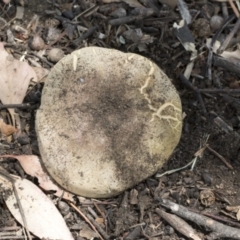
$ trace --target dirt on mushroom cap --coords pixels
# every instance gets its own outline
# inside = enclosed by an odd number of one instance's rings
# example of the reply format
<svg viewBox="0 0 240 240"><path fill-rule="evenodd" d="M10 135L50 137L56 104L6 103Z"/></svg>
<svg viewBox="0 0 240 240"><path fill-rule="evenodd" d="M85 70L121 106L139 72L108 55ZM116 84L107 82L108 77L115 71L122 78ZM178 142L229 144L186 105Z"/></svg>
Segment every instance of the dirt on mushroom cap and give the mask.
<svg viewBox="0 0 240 240"><path fill-rule="evenodd" d="M78 50L65 57L54 67L49 75L43 90L41 106L37 113L36 120L36 128L42 160L50 174L58 183L68 190L83 196L100 198L113 196L138 183L156 172L170 156L180 139L182 124L182 112L180 99L174 87L169 79L153 62L139 55L130 53L123 53L117 50L92 47Z"/></svg>

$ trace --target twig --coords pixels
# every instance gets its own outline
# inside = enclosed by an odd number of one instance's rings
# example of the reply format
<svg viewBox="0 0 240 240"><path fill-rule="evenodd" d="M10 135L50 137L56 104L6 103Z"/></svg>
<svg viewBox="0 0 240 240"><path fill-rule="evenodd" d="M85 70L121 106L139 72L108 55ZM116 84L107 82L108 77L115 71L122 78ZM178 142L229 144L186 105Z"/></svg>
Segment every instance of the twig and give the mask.
<svg viewBox="0 0 240 240"><path fill-rule="evenodd" d="M210 83L211 85L212 77L212 70L211 70L213 62L213 47L216 40L218 40L220 35L223 31L229 24L231 22L235 19L235 15L233 15L231 16L225 20L224 24L221 27L214 35L212 39L208 54L207 65L207 76L209 81L210 79Z"/></svg>
<svg viewBox="0 0 240 240"><path fill-rule="evenodd" d="M93 6L87 9L76 16L72 21L72 22L76 20L80 17L84 15L86 13L92 10L97 6L95 5L93 5Z"/></svg>
<svg viewBox="0 0 240 240"><path fill-rule="evenodd" d="M228 134L233 131L232 125L231 127L229 124L228 124L220 117L213 111L210 112L210 113L216 116L213 120L214 123L223 131Z"/></svg>
<svg viewBox="0 0 240 240"><path fill-rule="evenodd" d="M197 87L193 86L191 82L185 77L183 77L185 76L181 74L180 77L180 81L181 79L182 83L195 92L198 100L202 108L202 111L204 115L207 115L207 111L202 97L201 94L201 93Z"/></svg>
<svg viewBox="0 0 240 240"><path fill-rule="evenodd" d="M98 216L96 212L89 206L87 208L90 213L94 218L98 218Z"/></svg>
<svg viewBox="0 0 240 240"><path fill-rule="evenodd" d="M141 226L138 226L136 227L131 231L130 232L125 239L128 240L139 239L141 232L142 228L141 230Z"/></svg>
<svg viewBox="0 0 240 240"><path fill-rule="evenodd" d="M182 170L188 167L189 166L191 166L191 171L193 170L196 164L198 157L201 157L207 146L207 142L209 138L209 134L208 136L207 134L206 139L205 138L203 144L200 144L200 149L194 154L194 158L187 164L184 166L177 169L173 169L165 172L161 174L156 174L155 177L158 178L162 177L162 176L174 173Z"/></svg>
<svg viewBox="0 0 240 240"><path fill-rule="evenodd" d="M213 59L213 65L219 67L229 70L229 71L234 73L238 75L239 77L240 75L240 70L239 66L233 63L222 57L216 56L214 56Z"/></svg>
<svg viewBox="0 0 240 240"><path fill-rule="evenodd" d="M104 212L102 211L101 210L98 206L96 202L93 202L94 205L97 210L105 220L106 216Z"/></svg>
<svg viewBox="0 0 240 240"><path fill-rule="evenodd" d="M10 48L17 49L22 51L26 51L27 50L27 46L20 44L16 44L4 43L4 47L6 48Z"/></svg>
<svg viewBox="0 0 240 240"><path fill-rule="evenodd" d="M77 39L73 41L73 44L77 47L79 46L82 41L88 38L93 35L94 32L98 30L98 26L96 26L89 28L88 31L85 32L82 36Z"/></svg>
<svg viewBox="0 0 240 240"><path fill-rule="evenodd" d="M16 17L15 17L12 19L0 28L0 30L4 29L5 27L16 19Z"/></svg>
<svg viewBox="0 0 240 240"><path fill-rule="evenodd" d="M226 38L225 40L217 51L218 54L221 54L228 46L231 40L238 30L240 26L240 19L239 17L237 21L234 26L234 27L227 37Z"/></svg>
<svg viewBox="0 0 240 240"><path fill-rule="evenodd" d="M228 0L228 1L232 8L236 16L239 18L239 16L240 16L238 11L234 3L233 4L233 0Z"/></svg>
<svg viewBox="0 0 240 240"><path fill-rule="evenodd" d="M161 217L166 221L179 232L185 236L192 239L197 240L201 240L201 239L197 234L195 230L186 222L177 216L172 214L167 213L161 209L157 208L155 211L157 212L160 217Z"/></svg>
<svg viewBox="0 0 240 240"><path fill-rule="evenodd" d="M45 59L37 55L36 53L30 51L25 53L24 54L24 58L25 56L28 57L33 57L31 55L35 56L36 57L41 60L41 61L45 63L51 67L52 67L55 65L51 63ZM22 53L17 50L14 50L14 53L16 53L20 55L22 55Z"/></svg>
<svg viewBox="0 0 240 240"><path fill-rule="evenodd" d="M239 228L240 228L240 223L235 222L230 220L225 217L223 217L211 214L212 213L202 211L202 212L199 211L195 209L190 208L189 210L196 213L201 214L203 215L219 221L223 222L236 227Z"/></svg>
<svg viewBox="0 0 240 240"><path fill-rule="evenodd" d="M101 234L104 238L105 239L109 239L110 237L101 227L92 217L90 214L87 214L87 217L96 228Z"/></svg>
<svg viewBox="0 0 240 240"><path fill-rule="evenodd" d="M87 217L82 213L80 209L75 206L72 202L68 201L69 205L71 205L83 218L91 227L99 236L100 239L103 240L104 240L95 227Z"/></svg>
<svg viewBox="0 0 240 240"><path fill-rule="evenodd" d="M209 146L207 144L206 148L221 160L229 169L233 170L233 168L230 163L228 163L226 159L214 150Z"/></svg>
<svg viewBox="0 0 240 240"><path fill-rule="evenodd" d="M125 190L123 198L121 202L120 207L118 212L121 213L121 218L117 218L115 225L115 228L114 235L117 236L120 234L122 228L121 228L123 223L123 219L125 219L127 214L128 214L129 210L128 201L129 192Z"/></svg>
<svg viewBox="0 0 240 240"><path fill-rule="evenodd" d="M224 19L227 19L229 15L227 6L228 5L224 2L221 3L222 9L222 14L223 12Z"/></svg>
<svg viewBox="0 0 240 240"><path fill-rule="evenodd" d="M95 6L94 8L85 14L84 15L83 17L86 18L94 14L95 13L96 13L99 8L99 6Z"/></svg>
<svg viewBox="0 0 240 240"><path fill-rule="evenodd" d="M196 164L194 163L197 159L197 157L193 157L195 158L193 159L188 163L184 166L179 168L170 170L165 172L161 174L157 173L155 176L155 178L159 178L165 176L163 175L168 175L182 170L188 167L189 166L194 165L192 164Z"/></svg>
<svg viewBox="0 0 240 240"><path fill-rule="evenodd" d="M147 14L133 15L124 17L110 20L107 22L111 25L114 26L130 23L134 21L136 21L141 20L154 14L154 11L153 11L146 13Z"/></svg>
<svg viewBox="0 0 240 240"><path fill-rule="evenodd" d="M240 89L219 89L213 88L215 89L197 89L202 93L217 93L221 94L221 93L236 94L240 94Z"/></svg>
<svg viewBox="0 0 240 240"><path fill-rule="evenodd" d="M24 109L30 108L33 106L29 103L25 103L21 104L0 104L0 110L3 109L11 108L15 108Z"/></svg>
<svg viewBox="0 0 240 240"><path fill-rule="evenodd" d="M167 199L161 199L160 202L161 205L169 209L174 213L179 216L183 218L191 221L198 225L202 226L206 229L208 230L212 230L212 232L208 237L208 239L216 239L225 238L236 239L240 239L240 229L235 228L227 226L212 219L190 211L185 207L177 204Z"/></svg>
<svg viewBox="0 0 240 240"><path fill-rule="evenodd" d="M47 60L42 57L41 57L35 53L34 52L30 52L27 54L28 58L31 54L32 55L36 57L41 60L41 61L45 63L51 67L52 67L55 65L51 63Z"/></svg>
<svg viewBox="0 0 240 240"><path fill-rule="evenodd" d="M15 226L11 227L4 227L0 228L1 233L3 231L17 231L21 229L21 227Z"/></svg>
<svg viewBox="0 0 240 240"><path fill-rule="evenodd" d="M117 202L115 201L108 201L110 202L106 201L98 201L94 200L91 202L85 202L87 203L81 202L81 205L93 205L95 202L100 205L109 205L114 204L112 205L117 205Z"/></svg>
<svg viewBox="0 0 240 240"><path fill-rule="evenodd" d="M27 239L23 236L2 236L4 237L0 237L0 239L5 240L10 239L8 240L17 239Z"/></svg>

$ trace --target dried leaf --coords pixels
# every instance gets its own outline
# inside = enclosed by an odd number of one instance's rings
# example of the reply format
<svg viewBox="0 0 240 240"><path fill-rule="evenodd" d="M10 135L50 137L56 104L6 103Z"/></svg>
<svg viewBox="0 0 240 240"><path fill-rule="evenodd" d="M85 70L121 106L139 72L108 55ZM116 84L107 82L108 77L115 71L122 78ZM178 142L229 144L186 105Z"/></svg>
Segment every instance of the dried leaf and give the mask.
<svg viewBox="0 0 240 240"><path fill-rule="evenodd" d="M5 51L4 46L2 42L0 42L0 76L1 74L0 83L1 86L0 91L0 98L3 104L21 104L25 96L30 80L35 80L35 82L37 78L35 73L31 67L25 62L21 62L21 61L15 59Z"/></svg>
<svg viewBox="0 0 240 240"><path fill-rule="evenodd" d="M36 178L37 176L40 187L41 187L47 191L56 191L54 194L59 197L61 197L70 201L73 201L73 195L66 191L64 191L58 187L58 186L53 183L47 173L45 173L42 167L38 157L34 155L18 155L20 156L14 155L1 155L0 157L5 158L14 158L18 160L26 173Z"/></svg>
<svg viewBox="0 0 240 240"><path fill-rule="evenodd" d="M27 224L28 230L40 238L72 240L74 240L63 218L55 206L49 198L35 185L31 182L26 179L21 179L16 176L12 176L16 178L15 185L23 210L24 214ZM0 182L2 187L8 192L7 197L5 194L5 199L6 204L10 211L17 221L23 225L22 217L19 210L15 195L14 195L11 183L7 181L2 177L0 175ZM8 194L10 190L12 194Z"/></svg>
<svg viewBox="0 0 240 240"><path fill-rule="evenodd" d="M37 78L33 80L35 81L36 79L37 81L35 82L45 82L45 80L50 71L48 69L40 67L33 67L34 72L35 71Z"/></svg>
<svg viewBox="0 0 240 240"><path fill-rule="evenodd" d="M10 125L6 124L3 120L4 119L0 119L0 133L1 131L4 135L9 136L13 134L16 130L16 128Z"/></svg>
<svg viewBox="0 0 240 240"><path fill-rule="evenodd" d="M0 84L1 88L0 89L0 99L3 104L21 104L25 96L30 80L33 80L37 78L35 73L31 67L25 62L22 62L13 58L12 56L5 51L3 42L0 42ZM15 124L14 113L14 109L9 109L12 118L13 124Z"/></svg>
<svg viewBox="0 0 240 240"><path fill-rule="evenodd" d="M99 237L97 233L95 232L90 228L86 225L83 225L82 231L81 229L79 236L80 234L80 237L85 237L83 238L90 239L97 238Z"/></svg>
<svg viewBox="0 0 240 240"><path fill-rule="evenodd" d="M101 225L102 224L104 224L104 219L102 218L96 218L95 220L97 223Z"/></svg>

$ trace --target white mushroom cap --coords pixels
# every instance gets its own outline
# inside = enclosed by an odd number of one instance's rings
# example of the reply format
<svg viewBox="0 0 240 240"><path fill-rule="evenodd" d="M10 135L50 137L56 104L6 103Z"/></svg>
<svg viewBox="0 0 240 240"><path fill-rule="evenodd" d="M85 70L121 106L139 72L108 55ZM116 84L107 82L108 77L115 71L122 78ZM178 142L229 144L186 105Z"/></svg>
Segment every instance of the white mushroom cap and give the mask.
<svg viewBox="0 0 240 240"><path fill-rule="evenodd" d="M56 182L66 189L76 194L87 197L102 198L114 196L154 174L167 160L178 143L181 135L182 117L181 101L174 87L169 79L158 66L146 58L136 54L120 52L116 50L94 47L89 47L75 51L58 62L51 71L43 89L41 106L36 115L36 128L41 156L45 167Z"/></svg>

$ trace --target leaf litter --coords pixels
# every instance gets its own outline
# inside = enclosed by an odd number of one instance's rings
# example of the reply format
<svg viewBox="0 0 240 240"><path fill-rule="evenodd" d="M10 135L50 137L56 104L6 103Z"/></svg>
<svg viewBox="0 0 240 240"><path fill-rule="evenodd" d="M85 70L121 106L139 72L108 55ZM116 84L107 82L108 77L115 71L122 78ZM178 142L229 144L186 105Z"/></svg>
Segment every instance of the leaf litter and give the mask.
<svg viewBox="0 0 240 240"><path fill-rule="evenodd" d="M0 91L0 99L3 104L21 104L26 94L29 84L31 80L37 81L37 77L35 72L29 64L25 62L22 62L13 58L13 56L7 52L4 48L4 43L0 42L0 85L1 86ZM12 120L14 126L15 124L14 109L10 108L9 109Z"/></svg>
<svg viewBox="0 0 240 240"><path fill-rule="evenodd" d="M70 240L74 240L62 216L57 209L51 200L34 184L30 181L26 179L22 179L17 176L13 176L15 180L14 184L22 207L28 230L40 238L59 239ZM25 225L24 223L18 207L18 203L15 194L8 194L4 199L7 206L10 211L15 218L21 225ZM0 179L1 187L7 192L13 192L13 188L12 184L0 175Z"/></svg>

